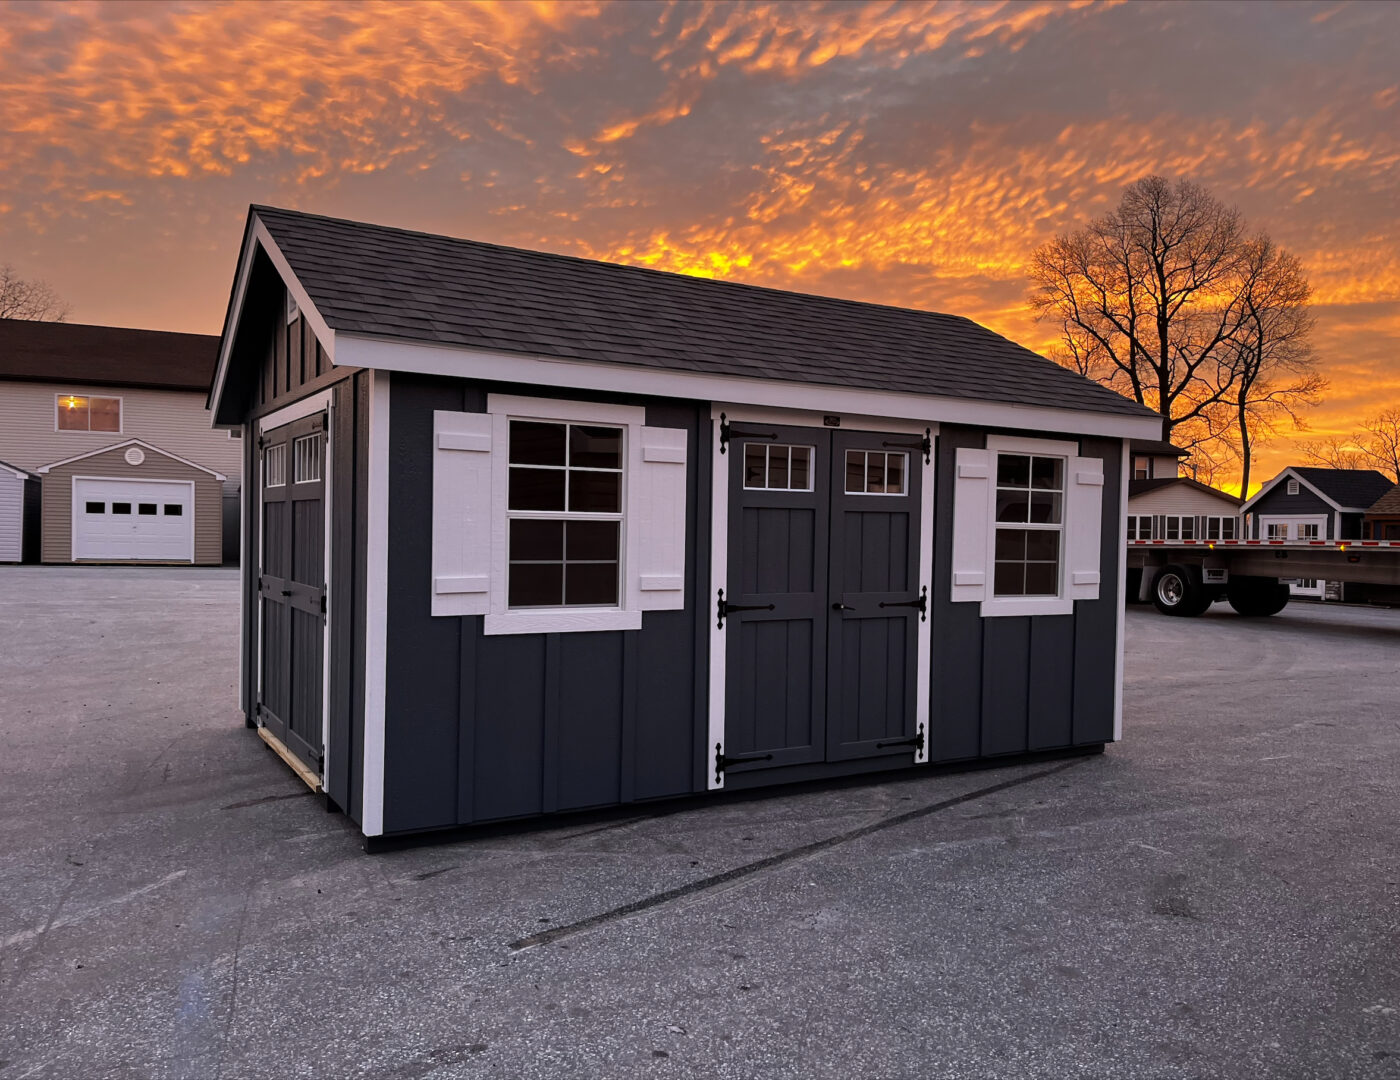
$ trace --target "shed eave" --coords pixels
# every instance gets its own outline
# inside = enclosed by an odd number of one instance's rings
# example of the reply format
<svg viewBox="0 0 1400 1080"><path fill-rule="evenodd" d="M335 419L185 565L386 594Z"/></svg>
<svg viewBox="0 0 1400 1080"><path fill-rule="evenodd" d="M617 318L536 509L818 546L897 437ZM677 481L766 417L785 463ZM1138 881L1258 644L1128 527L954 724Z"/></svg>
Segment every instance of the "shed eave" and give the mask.
<svg viewBox="0 0 1400 1080"><path fill-rule="evenodd" d="M552 387L783 408L993 427L1124 438L1146 438L1160 433L1160 418L861 388L606 363L414 341L342 330L337 335L338 363L361 368Z"/></svg>

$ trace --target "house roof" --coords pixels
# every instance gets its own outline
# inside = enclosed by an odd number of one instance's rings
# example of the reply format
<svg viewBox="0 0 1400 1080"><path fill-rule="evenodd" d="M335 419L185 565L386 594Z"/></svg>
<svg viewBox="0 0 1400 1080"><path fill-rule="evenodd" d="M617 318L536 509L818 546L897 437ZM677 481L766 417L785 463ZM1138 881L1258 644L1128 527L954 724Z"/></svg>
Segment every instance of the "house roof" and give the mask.
<svg viewBox="0 0 1400 1080"><path fill-rule="evenodd" d="M1131 452L1135 454L1157 456L1173 456L1179 458L1189 456L1190 450L1180 448L1167 441L1153 441L1131 440Z"/></svg>
<svg viewBox="0 0 1400 1080"><path fill-rule="evenodd" d="M1200 482L1188 477L1177 476L1146 479L1134 479L1129 481L1129 498L1172 485L1184 485L1227 501L1236 506L1241 505L1242 500L1238 497Z"/></svg>
<svg viewBox="0 0 1400 1080"><path fill-rule="evenodd" d="M1400 483L1392 487L1370 506L1367 513L1374 515L1400 515Z"/></svg>
<svg viewBox="0 0 1400 1080"><path fill-rule="evenodd" d="M0 319L0 379L207 391L214 372L219 341L216 336L68 323Z"/></svg>
<svg viewBox="0 0 1400 1080"><path fill-rule="evenodd" d="M36 479L35 475L27 470L11 464L0 459L0 469L8 470L18 478L23 479Z"/></svg>
<svg viewBox="0 0 1400 1080"><path fill-rule="evenodd" d="M681 371L1051 407L1140 418L1154 415L1136 403L961 316L913 310L720 281L255 206L253 210L331 331L500 352Z"/></svg>
<svg viewBox="0 0 1400 1080"><path fill-rule="evenodd" d="M1334 469L1314 467L1291 467L1291 471L1343 508L1368 508L1393 486L1389 478L1377 470L1361 469Z"/></svg>
<svg viewBox="0 0 1400 1080"><path fill-rule="evenodd" d="M54 468L127 447L135 446L175 461L208 474L220 481L228 480L225 475L170 452L143 440L133 438L70 456L47 464L36 470L39 475L47 474Z"/></svg>

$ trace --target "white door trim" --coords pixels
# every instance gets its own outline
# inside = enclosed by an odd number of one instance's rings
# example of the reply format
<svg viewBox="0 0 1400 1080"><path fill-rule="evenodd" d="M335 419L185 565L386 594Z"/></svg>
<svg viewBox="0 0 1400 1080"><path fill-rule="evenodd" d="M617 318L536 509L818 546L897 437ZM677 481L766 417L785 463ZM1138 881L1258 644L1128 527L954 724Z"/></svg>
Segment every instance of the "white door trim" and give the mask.
<svg viewBox="0 0 1400 1080"><path fill-rule="evenodd" d="M76 537L78 518L78 482L82 480L121 483L139 483L187 487L190 493L189 536L188 557L185 561L195 563L196 503L197 492L194 481L137 477L82 475L74 474L70 478L70 561L78 562ZM138 561L113 559L112 562ZM176 560L152 560L163 562Z"/></svg>
<svg viewBox="0 0 1400 1080"><path fill-rule="evenodd" d="M725 775L714 767L717 755L723 751L726 679L726 656L724 631L719 627L719 620L708 613L715 611L717 590L725 586L727 574L727 550L729 503L729 478L727 454L721 454L720 419L716 416L712 421L711 518L711 560L709 590L699 606L708 614L710 628L708 724L705 764L708 790L723 789Z"/></svg>
<svg viewBox="0 0 1400 1080"><path fill-rule="evenodd" d="M388 598L388 512L390 413L390 373L376 370L371 375L368 416L367 536L365 598L366 627L364 687L364 734L361 829L368 838L384 834L387 616Z"/></svg>

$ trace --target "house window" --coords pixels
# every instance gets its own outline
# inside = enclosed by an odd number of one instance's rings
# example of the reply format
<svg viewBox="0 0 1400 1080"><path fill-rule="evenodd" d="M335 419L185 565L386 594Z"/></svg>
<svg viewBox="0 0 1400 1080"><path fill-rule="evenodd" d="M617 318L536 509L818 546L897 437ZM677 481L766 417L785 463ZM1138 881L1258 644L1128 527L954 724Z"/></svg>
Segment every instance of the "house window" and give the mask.
<svg viewBox="0 0 1400 1080"><path fill-rule="evenodd" d="M884 495L906 495L907 454L898 452L847 450L844 493L849 494Z"/></svg>
<svg viewBox="0 0 1400 1080"><path fill-rule="evenodd" d="M1208 516L1203 519L1205 526L1205 539L1212 541L1221 540L1232 540L1237 538L1237 519L1232 516Z"/></svg>
<svg viewBox="0 0 1400 1080"><path fill-rule="evenodd" d="M812 491L812 461L815 451L814 447L789 445L770 445L752 442L745 445L744 488L751 490L763 490Z"/></svg>
<svg viewBox="0 0 1400 1080"><path fill-rule="evenodd" d="M996 455L995 531L993 597L1053 597L1059 594L1061 548L1062 544L1065 458L1026 454L1002 453Z"/></svg>
<svg viewBox="0 0 1400 1080"><path fill-rule="evenodd" d="M318 482L321 478L321 450L320 437L314 434L297 438L293 445L294 470L293 483Z"/></svg>
<svg viewBox="0 0 1400 1080"><path fill-rule="evenodd" d="M1150 456L1142 455L1136 455L1133 459L1133 479L1138 480L1151 478Z"/></svg>
<svg viewBox="0 0 1400 1080"><path fill-rule="evenodd" d="M623 526L624 431L622 427L512 419L509 426L508 475L508 569L507 602L510 609L548 607L616 607L619 603L622 530Z"/></svg>
<svg viewBox="0 0 1400 1080"><path fill-rule="evenodd" d="M268 488L286 485L286 443L279 443L274 445L266 447L263 454L264 486Z"/></svg>
<svg viewBox="0 0 1400 1080"><path fill-rule="evenodd" d="M1316 523L1299 523L1297 526L1297 534L1296 538L1301 541L1311 541L1319 539L1319 525Z"/></svg>
<svg viewBox="0 0 1400 1080"><path fill-rule="evenodd" d="M1165 519L1165 538L1169 541L1196 539L1196 525L1195 518L1191 516L1168 515Z"/></svg>
<svg viewBox="0 0 1400 1080"><path fill-rule="evenodd" d="M1280 541L1288 539L1288 525L1285 523L1269 523L1267 527L1267 539L1273 541Z"/></svg>
<svg viewBox="0 0 1400 1080"><path fill-rule="evenodd" d="M1298 495L1300 491L1300 486L1298 481L1293 479L1287 480L1286 489L1287 495L1292 496Z"/></svg>
<svg viewBox="0 0 1400 1080"><path fill-rule="evenodd" d="M121 399L117 397L106 397L67 395L56 395L56 430L63 431L121 432Z"/></svg>
<svg viewBox="0 0 1400 1080"><path fill-rule="evenodd" d="M1148 515L1129 515L1127 519L1127 540L1152 540L1152 517Z"/></svg>

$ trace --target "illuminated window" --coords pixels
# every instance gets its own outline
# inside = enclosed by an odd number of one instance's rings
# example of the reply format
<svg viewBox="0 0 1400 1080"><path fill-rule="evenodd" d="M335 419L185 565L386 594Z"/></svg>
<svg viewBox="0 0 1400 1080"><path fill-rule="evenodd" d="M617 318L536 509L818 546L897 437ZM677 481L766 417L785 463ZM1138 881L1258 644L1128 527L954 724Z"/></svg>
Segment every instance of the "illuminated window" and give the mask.
<svg viewBox="0 0 1400 1080"><path fill-rule="evenodd" d="M80 431L121 432L121 399L117 397L102 397L61 394L56 396L56 429L62 431Z"/></svg>

